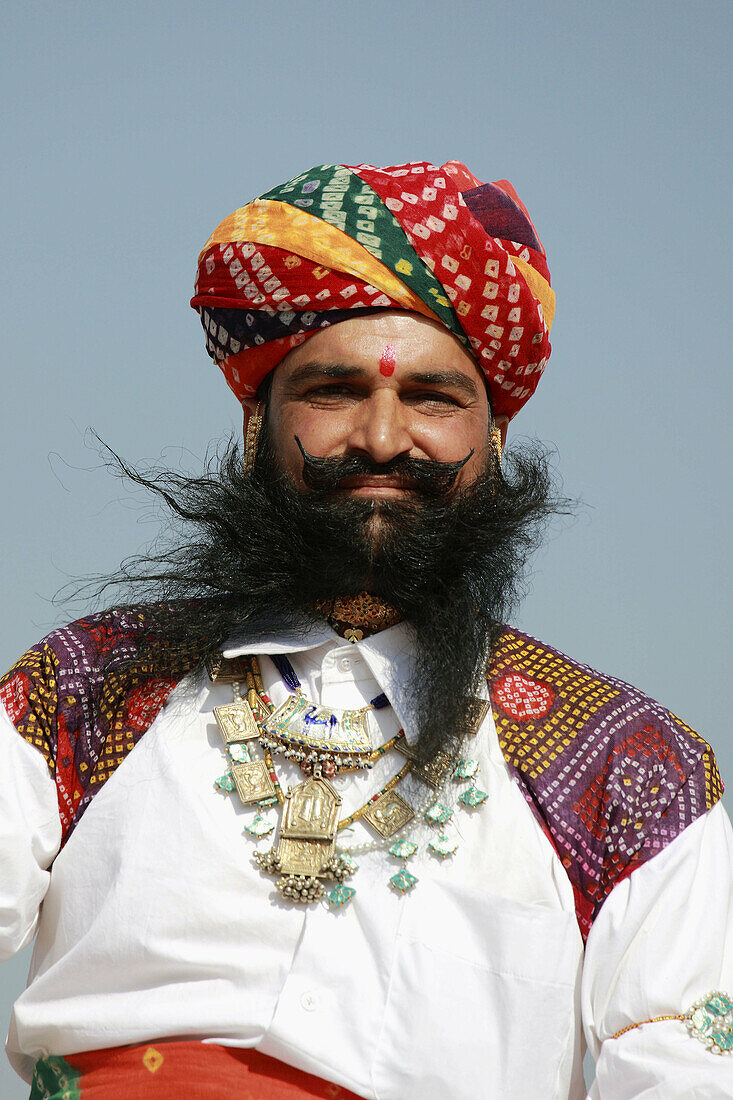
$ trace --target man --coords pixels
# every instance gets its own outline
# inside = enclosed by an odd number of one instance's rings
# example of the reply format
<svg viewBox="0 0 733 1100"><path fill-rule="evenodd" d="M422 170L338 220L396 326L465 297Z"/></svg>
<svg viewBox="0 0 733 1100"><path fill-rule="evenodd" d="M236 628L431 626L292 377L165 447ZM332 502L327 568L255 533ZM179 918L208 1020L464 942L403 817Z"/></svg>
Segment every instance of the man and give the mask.
<svg viewBox="0 0 733 1100"><path fill-rule="evenodd" d="M227 217L201 252L195 297L210 351L245 410L244 456L232 445L202 479L126 472L161 495L182 525L159 552L126 568L127 603L53 633L21 659L2 681L4 789L0 941L6 955L38 935L29 987L16 1004L7 1050L38 1096L359 1096L392 1100L583 1097L582 1058L586 1042L598 1064L592 1097L733 1096L733 982L730 949L730 831L712 751L687 725L641 693L503 625L541 519L558 508L541 454L501 455L508 423L532 394L547 363L554 304L544 252L527 213L508 182L483 185L463 166L416 163L392 168L324 166L298 177Z"/></svg>

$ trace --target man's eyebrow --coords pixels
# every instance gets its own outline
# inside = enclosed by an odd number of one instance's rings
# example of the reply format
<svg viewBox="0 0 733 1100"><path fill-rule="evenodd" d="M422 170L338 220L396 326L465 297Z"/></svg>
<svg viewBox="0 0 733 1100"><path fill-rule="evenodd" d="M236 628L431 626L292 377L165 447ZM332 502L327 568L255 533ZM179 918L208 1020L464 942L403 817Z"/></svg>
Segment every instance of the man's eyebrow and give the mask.
<svg viewBox="0 0 733 1100"><path fill-rule="evenodd" d="M442 371L433 370L431 371L419 371L411 372L405 376L405 380L413 384L424 385L447 386L458 390L471 398L477 398L478 390L474 382L462 372L449 370Z"/></svg>
<svg viewBox="0 0 733 1100"><path fill-rule="evenodd" d="M356 378L362 378L367 376L369 372L364 368L342 363L323 363L316 361L311 361L302 364L293 370L289 380L289 384L298 384L322 377L335 379Z"/></svg>

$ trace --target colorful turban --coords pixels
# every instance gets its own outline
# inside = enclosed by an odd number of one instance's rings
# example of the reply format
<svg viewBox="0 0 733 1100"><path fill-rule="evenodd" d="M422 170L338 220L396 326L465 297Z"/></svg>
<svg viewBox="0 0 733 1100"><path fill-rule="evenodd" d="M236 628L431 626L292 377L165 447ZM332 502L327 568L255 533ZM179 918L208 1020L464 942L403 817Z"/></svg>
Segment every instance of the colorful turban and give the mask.
<svg viewBox="0 0 733 1100"><path fill-rule="evenodd" d="M459 161L437 167L421 161L394 167L325 165L314 168L239 208L218 226L200 254L197 283L191 305L199 311L210 355L239 399L254 393L265 376L296 346L322 328L357 315L388 309L409 310L442 324L466 346L487 378L495 415L513 416L534 392L550 355L549 335L555 305L544 251L524 206L507 180L482 185Z"/></svg>

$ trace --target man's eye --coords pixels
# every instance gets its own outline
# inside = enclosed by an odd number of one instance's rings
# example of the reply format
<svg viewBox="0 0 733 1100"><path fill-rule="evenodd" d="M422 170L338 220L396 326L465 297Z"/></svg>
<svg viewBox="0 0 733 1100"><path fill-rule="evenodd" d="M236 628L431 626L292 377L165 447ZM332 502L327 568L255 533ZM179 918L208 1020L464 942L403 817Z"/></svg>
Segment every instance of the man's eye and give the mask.
<svg viewBox="0 0 733 1100"><path fill-rule="evenodd" d="M413 400L416 400L421 403L434 404L440 404L454 407L459 404L452 396L438 392L425 392L413 396Z"/></svg>
<svg viewBox="0 0 733 1100"><path fill-rule="evenodd" d="M323 385L312 388L308 392L309 397L325 398L332 397L339 397L352 393L351 388L344 384L334 384L332 385Z"/></svg>

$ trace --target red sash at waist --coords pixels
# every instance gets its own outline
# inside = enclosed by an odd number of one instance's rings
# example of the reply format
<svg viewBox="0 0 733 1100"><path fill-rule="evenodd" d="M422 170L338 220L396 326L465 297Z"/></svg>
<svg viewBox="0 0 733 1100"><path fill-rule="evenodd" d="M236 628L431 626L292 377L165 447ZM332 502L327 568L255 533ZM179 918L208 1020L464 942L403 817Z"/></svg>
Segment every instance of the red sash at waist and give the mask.
<svg viewBox="0 0 733 1100"><path fill-rule="evenodd" d="M40 1059L36 1064L30 1100L152 1100L215 1100L221 1098L246 1100L360 1100L348 1090L268 1057L252 1049L243 1049L193 1041L162 1041L138 1046L120 1047Z"/></svg>

